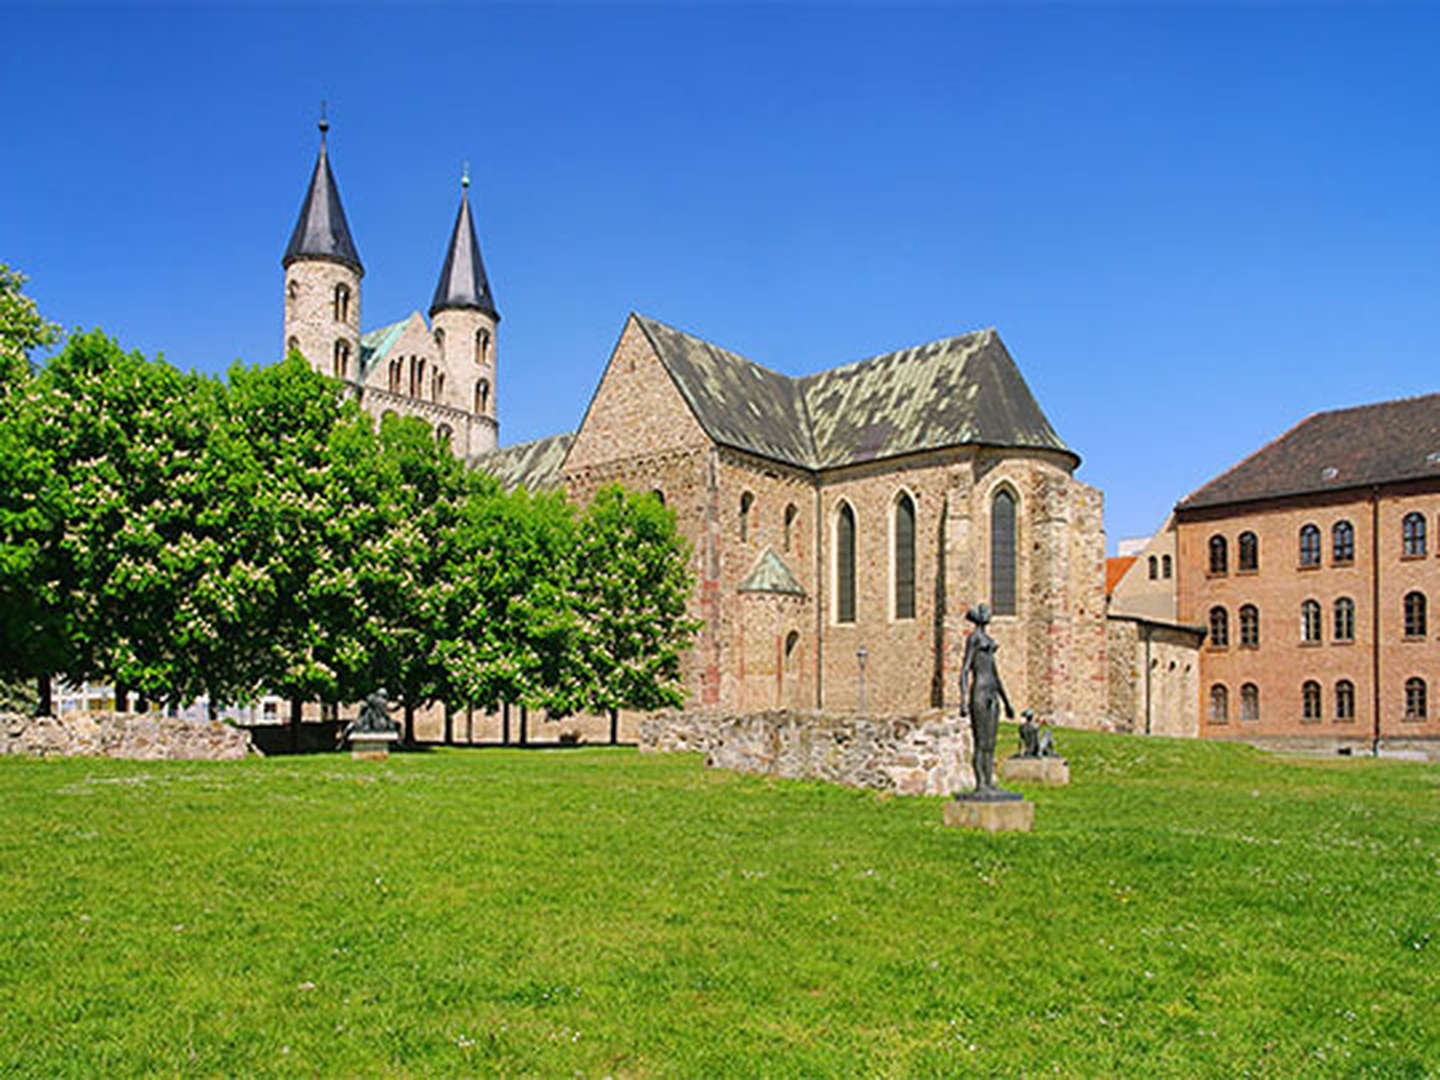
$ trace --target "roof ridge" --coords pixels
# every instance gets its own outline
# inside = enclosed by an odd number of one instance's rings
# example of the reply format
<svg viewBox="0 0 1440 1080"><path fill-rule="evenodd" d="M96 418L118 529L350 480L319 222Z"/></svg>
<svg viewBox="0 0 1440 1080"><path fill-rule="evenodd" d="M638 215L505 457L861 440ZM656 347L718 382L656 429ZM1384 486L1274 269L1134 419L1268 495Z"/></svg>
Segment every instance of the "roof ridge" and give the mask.
<svg viewBox="0 0 1440 1080"><path fill-rule="evenodd" d="M1174 507L1178 509L1241 468L1260 455L1281 442L1307 424L1319 417L1326 414L1322 412L1314 412L1302 418L1287 429L1180 499ZM1347 410L1334 410L1338 412Z"/></svg>
<svg viewBox="0 0 1440 1080"><path fill-rule="evenodd" d="M971 338L979 337L986 339L997 335L997 330L993 325L959 334L916 343L908 346L883 352L797 377L797 381L804 382L817 379L822 376L859 368L871 363L930 346L941 346Z"/></svg>

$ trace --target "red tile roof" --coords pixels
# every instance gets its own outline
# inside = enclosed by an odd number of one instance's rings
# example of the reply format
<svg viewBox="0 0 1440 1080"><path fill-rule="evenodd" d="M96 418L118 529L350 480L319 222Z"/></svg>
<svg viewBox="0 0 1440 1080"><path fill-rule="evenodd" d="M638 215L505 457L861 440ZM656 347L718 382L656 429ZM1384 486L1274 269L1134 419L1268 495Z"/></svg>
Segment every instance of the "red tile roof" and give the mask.
<svg viewBox="0 0 1440 1080"><path fill-rule="evenodd" d="M1114 590L1127 571L1137 560L1138 556L1120 556L1106 559L1106 583L1105 588L1107 598L1112 595Z"/></svg>

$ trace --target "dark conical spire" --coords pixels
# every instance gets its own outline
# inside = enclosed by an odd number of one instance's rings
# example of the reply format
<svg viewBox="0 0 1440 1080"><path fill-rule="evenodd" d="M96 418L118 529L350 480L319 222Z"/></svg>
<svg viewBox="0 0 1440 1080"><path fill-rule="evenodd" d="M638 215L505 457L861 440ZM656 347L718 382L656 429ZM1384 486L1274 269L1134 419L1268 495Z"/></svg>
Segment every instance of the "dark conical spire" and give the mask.
<svg viewBox="0 0 1440 1080"><path fill-rule="evenodd" d="M328 159L326 143L327 121L323 116L320 122L321 144L312 178L295 228L282 261L286 268L297 259L306 258L328 259L347 265L363 276L364 270L352 239Z"/></svg>
<svg viewBox="0 0 1440 1080"><path fill-rule="evenodd" d="M462 178L462 198L445 259L430 310L432 318L438 311L457 308L477 310L497 320L499 315L495 307L476 237L468 201L468 171Z"/></svg>

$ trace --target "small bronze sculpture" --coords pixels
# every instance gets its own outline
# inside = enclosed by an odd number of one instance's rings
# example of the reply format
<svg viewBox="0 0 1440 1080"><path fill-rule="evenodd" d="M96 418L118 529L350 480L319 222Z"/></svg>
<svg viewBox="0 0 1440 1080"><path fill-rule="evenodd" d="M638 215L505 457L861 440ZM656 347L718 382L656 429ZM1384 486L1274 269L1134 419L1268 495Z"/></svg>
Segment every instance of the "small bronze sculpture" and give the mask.
<svg viewBox="0 0 1440 1080"><path fill-rule="evenodd" d="M1048 758L1056 756L1052 732L1043 722L1036 723L1034 711L1028 708L1022 711L1022 720L1019 726L1020 752L1017 756L1024 758Z"/></svg>
<svg viewBox="0 0 1440 1080"><path fill-rule="evenodd" d="M967 612L965 617L976 626L966 640L960 676L960 715L970 717L974 746L975 792L967 797L985 801L1019 800L1022 796L997 787L995 783L995 755L1000 704L1004 707L1006 717L1013 719L1014 713L1003 686L995 662L996 643L986 631L991 615L987 604L981 603L978 607Z"/></svg>
<svg viewBox="0 0 1440 1080"><path fill-rule="evenodd" d="M378 689L367 697L361 707L359 715L347 728L345 735L377 733L389 733L398 731L398 725L390 716L386 690Z"/></svg>

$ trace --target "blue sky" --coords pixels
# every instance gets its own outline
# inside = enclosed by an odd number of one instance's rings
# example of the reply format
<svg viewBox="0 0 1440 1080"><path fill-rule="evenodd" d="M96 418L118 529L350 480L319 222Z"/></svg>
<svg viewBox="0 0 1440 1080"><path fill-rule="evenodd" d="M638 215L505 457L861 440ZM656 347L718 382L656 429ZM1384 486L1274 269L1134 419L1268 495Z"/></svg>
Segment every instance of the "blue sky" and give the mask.
<svg viewBox="0 0 1440 1080"><path fill-rule="evenodd" d="M1057 431L1084 459L1079 476L1104 490L1109 540L1151 532L1177 499L1312 411L1432 391L1440 333L1440 162L1434 118L1440 98L1440 9L1375 6L862 5L504 6L22 5L0 0L6 59L0 70L7 161L0 170L0 259L22 268L44 313L67 326L102 327L128 346L206 371L276 359L281 345L281 258L314 162L318 101L329 100L332 159L361 259L366 329L428 307L468 159L481 242L501 313L499 400L503 444L575 427L629 309L650 314L794 375L980 327L996 325Z"/></svg>

